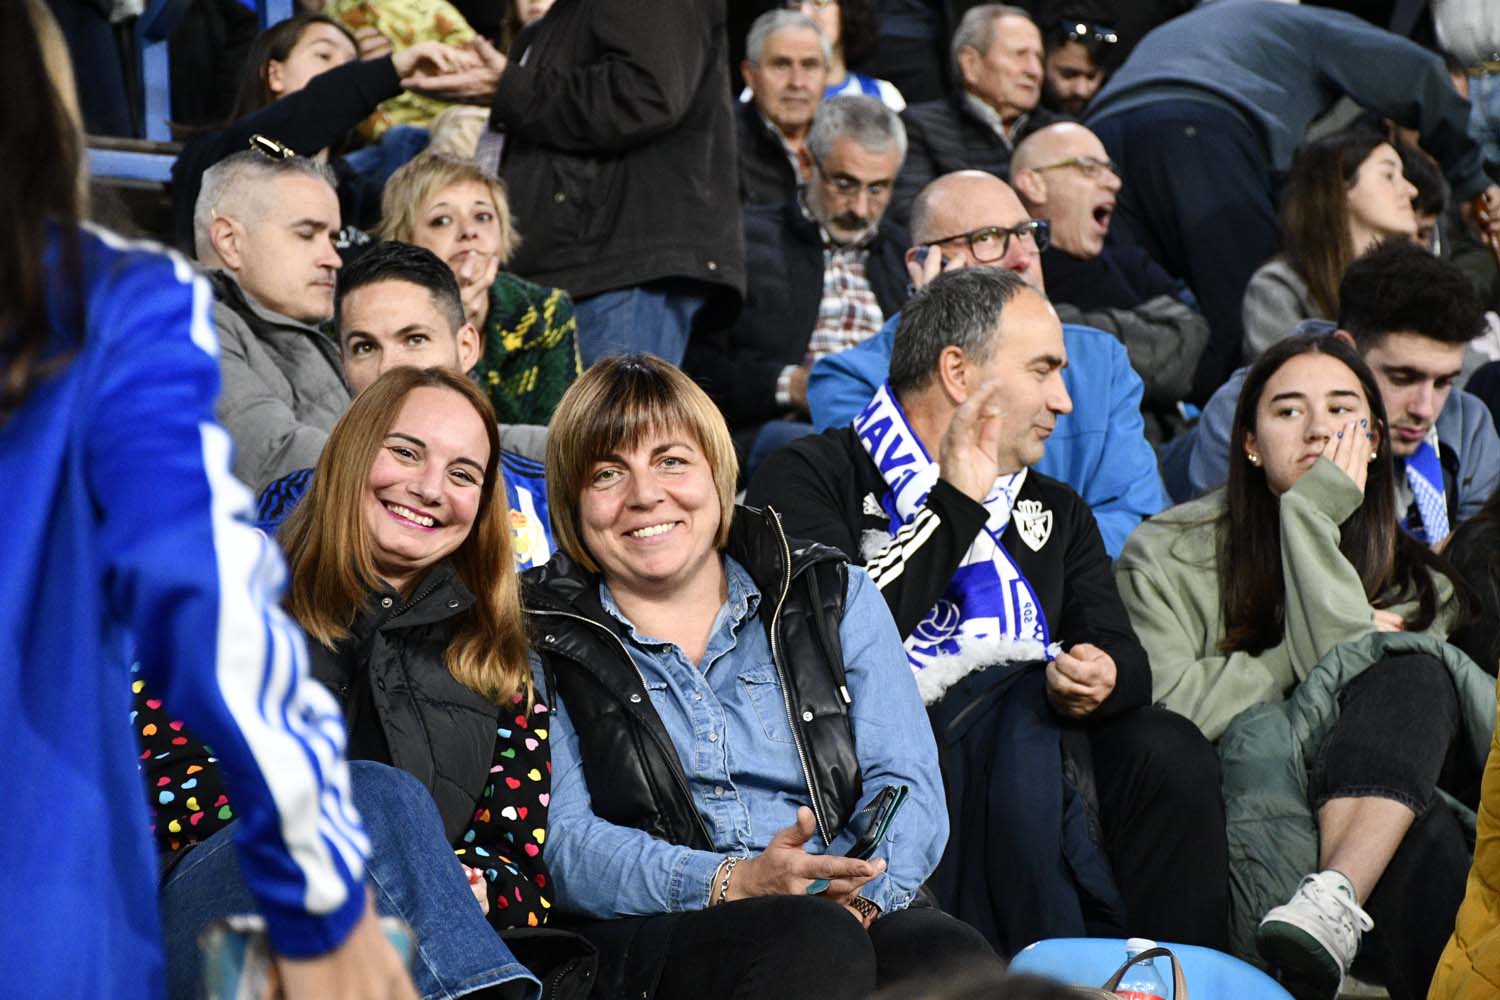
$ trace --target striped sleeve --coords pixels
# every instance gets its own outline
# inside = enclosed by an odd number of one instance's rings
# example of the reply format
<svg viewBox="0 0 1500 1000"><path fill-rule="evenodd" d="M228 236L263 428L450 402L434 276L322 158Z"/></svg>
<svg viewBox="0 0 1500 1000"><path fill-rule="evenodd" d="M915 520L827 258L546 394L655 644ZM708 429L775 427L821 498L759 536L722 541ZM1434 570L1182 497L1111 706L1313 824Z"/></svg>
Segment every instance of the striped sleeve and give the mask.
<svg viewBox="0 0 1500 1000"><path fill-rule="evenodd" d="M252 496L230 473L232 444L212 415L218 390L217 346L209 316L212 293L181 259L129 251L130 266L121 266L90 298L89 334L110 343L106 362L89 374L91 417L84 442L106 588L115 616L131 625L147 681L220 756L240 820L238 834L242 870L262 909L274 949L293 958L323 954L342 943L364 909L364 865L370 847L350 798L342 719L330 695L309 678L303 636L277 606L286 571L274 543L249 526Z"/></svg>

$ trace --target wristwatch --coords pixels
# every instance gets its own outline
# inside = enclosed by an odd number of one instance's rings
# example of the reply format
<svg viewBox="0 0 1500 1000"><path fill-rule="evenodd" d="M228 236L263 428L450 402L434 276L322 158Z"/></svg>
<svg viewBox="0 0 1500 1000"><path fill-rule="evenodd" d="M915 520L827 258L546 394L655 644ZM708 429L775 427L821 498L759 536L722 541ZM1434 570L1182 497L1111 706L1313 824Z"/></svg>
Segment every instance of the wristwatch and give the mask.
<svg viewBox="0 0 1500 1000"><path fill-rule="evenodd" d="M879 905L864 897L856 895L850 901L850 905L857 910L867 921L872 922L880 916L882 911Z"/></svg>

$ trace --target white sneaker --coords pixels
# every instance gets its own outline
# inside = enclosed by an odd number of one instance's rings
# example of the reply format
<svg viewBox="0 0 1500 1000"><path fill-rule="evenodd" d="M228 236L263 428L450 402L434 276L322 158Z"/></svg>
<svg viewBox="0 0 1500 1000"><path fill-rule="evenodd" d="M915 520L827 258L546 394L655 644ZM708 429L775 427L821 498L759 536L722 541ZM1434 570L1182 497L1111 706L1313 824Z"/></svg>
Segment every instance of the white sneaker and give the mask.
<svg viewBox="0 0 1500 1000"><path fill-rule="evenodd" d="M1283 984L1298 997L1335 997L1357 952L1363 932L1373 929L1373 920L1358 905L1347 879L1336 871L1323 871L1305 876L1291 900L1270 910L1260 923L1255 941L1262 956L1283 975Z"/></svg>

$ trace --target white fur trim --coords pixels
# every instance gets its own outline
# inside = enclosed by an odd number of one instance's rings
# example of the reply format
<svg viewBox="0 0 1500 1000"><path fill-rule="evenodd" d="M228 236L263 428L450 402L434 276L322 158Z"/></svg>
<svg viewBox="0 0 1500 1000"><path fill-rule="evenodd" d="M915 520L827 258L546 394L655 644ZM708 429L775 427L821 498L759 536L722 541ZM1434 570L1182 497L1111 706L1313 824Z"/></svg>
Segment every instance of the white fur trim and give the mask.
<svg viewBox="0 0 1500 1000"><path fill-rule="evenodd" d="M1030 662L1053 659L1060 650L1059 643L1045 645L1037 641L997 637L967 644L966 648L955 654L935 656L928 667L913 671L922 700L927 706L936 703L952 685L974 671L991 665Z"/></svg>

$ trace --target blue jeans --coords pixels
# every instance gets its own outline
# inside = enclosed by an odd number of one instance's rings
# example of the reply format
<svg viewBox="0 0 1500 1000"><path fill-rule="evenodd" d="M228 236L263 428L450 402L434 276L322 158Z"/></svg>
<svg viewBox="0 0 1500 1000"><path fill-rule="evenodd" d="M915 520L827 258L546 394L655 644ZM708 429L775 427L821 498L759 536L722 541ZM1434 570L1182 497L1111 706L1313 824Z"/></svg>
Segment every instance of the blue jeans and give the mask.
<svg viewBox="0 0 1500 1000"><path fill-rule="evenodd" d="M1470 135L1481 147L1487 161L1500 163L1500 74L1490 74L1485 76L1469 76L1471 111L1468 129Z"/></svg>
<svg viewBox="0 0 1500 1000"><path fill-rule="evenodd" d="M681 364L695 316L705 301L705 295L687 282L658 282L599 294L575 301L574 308L582 364L586 368L604 357L641 352L653 354L676 365Z"/></svg>
<svg viewBox="0 0 1500 1000"><path fill-rule="evenodd" d="M402 917L414 931L413 980L424 1000L456 997L502 983L527 980L539 991L540 985L516 959L480 911L456 856L447 842L437 808L426 788L408 773L374 762L356 761L350 764L353 797L373 846L368 872L380 914ZM209 923L229 915L256 911L255 902L241 875L232 840L235 822L191 850L170 875L160 894L170 999L189 1000L197 996L202 972L196 938Z"/></svg>

